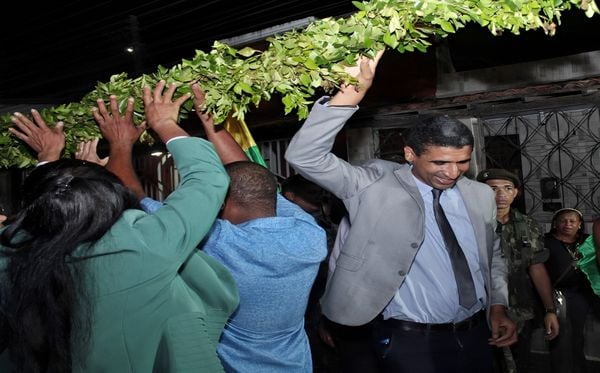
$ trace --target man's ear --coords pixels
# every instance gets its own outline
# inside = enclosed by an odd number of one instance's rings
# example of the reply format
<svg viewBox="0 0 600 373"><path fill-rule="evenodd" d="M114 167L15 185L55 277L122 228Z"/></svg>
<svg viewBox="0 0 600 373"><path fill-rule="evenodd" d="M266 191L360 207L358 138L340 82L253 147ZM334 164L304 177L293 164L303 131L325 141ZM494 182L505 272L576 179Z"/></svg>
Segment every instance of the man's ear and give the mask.
<svg viewBox="0 0 600 373"><path fill-rule="evenodd" d="M229 198L229 190L220 208L218 215L221 219L225 219L227 218L223 216L225 212Z"/></svg>
<svg viewBox="0 0 600 373"><path fill-rule="evenodd" d="M409 146L405 146L404 149L404 157L408 163L412 163L416 157L416 155L413 149Z"/></svg>

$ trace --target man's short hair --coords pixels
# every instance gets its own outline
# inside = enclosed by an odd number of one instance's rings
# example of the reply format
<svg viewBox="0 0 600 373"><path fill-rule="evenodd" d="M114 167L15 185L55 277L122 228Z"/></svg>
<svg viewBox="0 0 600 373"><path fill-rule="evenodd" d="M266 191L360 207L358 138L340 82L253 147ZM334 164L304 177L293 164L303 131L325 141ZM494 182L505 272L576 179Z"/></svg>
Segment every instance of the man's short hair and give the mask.
<svg viewBox="0 0 600 373"><path fill-rule="evenodd" d="M272 207L276 203L277 183L275 175L270 170L259 164L249 161L236 161L224 166L230 177L230 185L227 198L232 200L242 205L253 206L268 204L268 207Z"/></svg>
<svg viewBox="0 0 600 373"><path fill-rule="evenodd" d="M467 146L473 147L474 143L474 138L472 132L465 124L454 118L445 115L439 116L429 117L419 120L408 132L405 138L405 144L413 149L415 155L419 156L424 152L428 146L442 146L460 148Z"/></svg>

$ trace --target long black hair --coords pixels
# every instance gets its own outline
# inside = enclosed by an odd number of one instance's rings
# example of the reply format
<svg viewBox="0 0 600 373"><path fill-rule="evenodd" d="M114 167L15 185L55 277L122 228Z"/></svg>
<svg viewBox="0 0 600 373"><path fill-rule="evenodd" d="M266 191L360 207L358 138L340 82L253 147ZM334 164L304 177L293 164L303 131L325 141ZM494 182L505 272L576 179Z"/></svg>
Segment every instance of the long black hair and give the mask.
<svg viewBox="0 0 600 373"><path fill-rule="evenodd" d="M78 160L63 159L37 167L27 178L24 185L24 207L0 236L0 242L3 246L1 254L7 259L6 278L0 285L0 351L3 343L9 350L11 359L19 372L70 372L73 365L72 346L88 341L90 316L89 295L84 292L86 276L83 258L90 246L104 235L122 214L125 209L139 207L137 199L120 181L117 177L99 165Z"/></svg>

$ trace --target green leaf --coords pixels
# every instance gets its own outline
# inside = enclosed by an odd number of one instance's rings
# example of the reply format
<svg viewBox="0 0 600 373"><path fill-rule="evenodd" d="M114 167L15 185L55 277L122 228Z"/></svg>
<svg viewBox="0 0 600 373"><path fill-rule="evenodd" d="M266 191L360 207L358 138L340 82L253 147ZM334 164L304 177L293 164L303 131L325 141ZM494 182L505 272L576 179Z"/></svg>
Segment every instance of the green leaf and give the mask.
<svg viewBox="0 0 600 373"><path fill-rule="evenodd" d="M253 55L258 52L257 50L249 47L245 47L243 48L237 52L240 55L244 57L249 57Z"/></svg>
<svg viewBox="0 0 600 373"><path fill-rule="evenodd" d="M383 42L390 47L394 49L396 48L398 44L398 40L395 37L388 33L385 33L383 37Z"/></svg>
<svg viewBox="0 0 600 373"><path fill-rule="evenodd" d="M310 75L311 79L311 85L312 87L317 88L321 86L322 84L322 79L320 75L320 74L315 71L311 71Z"/></svg>
<svg viewBox="0 0 600 373"><path fill-rule="evenodd" d="M319 67L313 60L309 59L304 61L304 67L305 65L308 69L315 70L319 68Z"/></svg>
<svg viewBox="0 0 600 373"><path fill-rule="evenodd" d="M444 20L440 20L440 25L443 31L450 33L454 33L455 31L455 30L451 23Z"/></svg>
<svg viewBox="0 0 600 373"><path fill-rule="evenodd" d="M364 11L365 9L365 5L361 2L356 1L352 1L353 5L359 9L359 10L363 10Z"/></svg>
<svg viewBox="0 0 600 373"><path fill-rule="evenodd" d="M301 74L299 78L301 83L305 86L307 86L311 85L311 78L308 74L304 73L302 74Z"/></svg>

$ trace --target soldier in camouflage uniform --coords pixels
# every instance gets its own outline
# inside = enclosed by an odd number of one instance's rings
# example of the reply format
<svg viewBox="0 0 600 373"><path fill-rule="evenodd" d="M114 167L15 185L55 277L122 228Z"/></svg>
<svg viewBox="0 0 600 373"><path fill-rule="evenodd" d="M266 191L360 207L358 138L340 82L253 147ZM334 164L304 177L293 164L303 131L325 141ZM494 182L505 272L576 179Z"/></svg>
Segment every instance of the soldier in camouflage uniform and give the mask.
<svg viewBox="0 0 600 373"><path fill-rule="evenodd" d="M497 208L498 232L501 236L501 247L508 264L509 317L518 324L519 341L508 349L497 351L499 370L503 372L529 372L531 334L535 326L534 319L538 303L536 293L546 309L544 320L545 336L548 341L558 336L559 324L553 303L551 281L544 265L549 256L549 252L544 246L544 239L537 223L531 218L510 207L517 195L520 184L518 177L511 172L501 169L489 169L483 171L477 176L477 180L488 184L495 192Z"/></svg>

